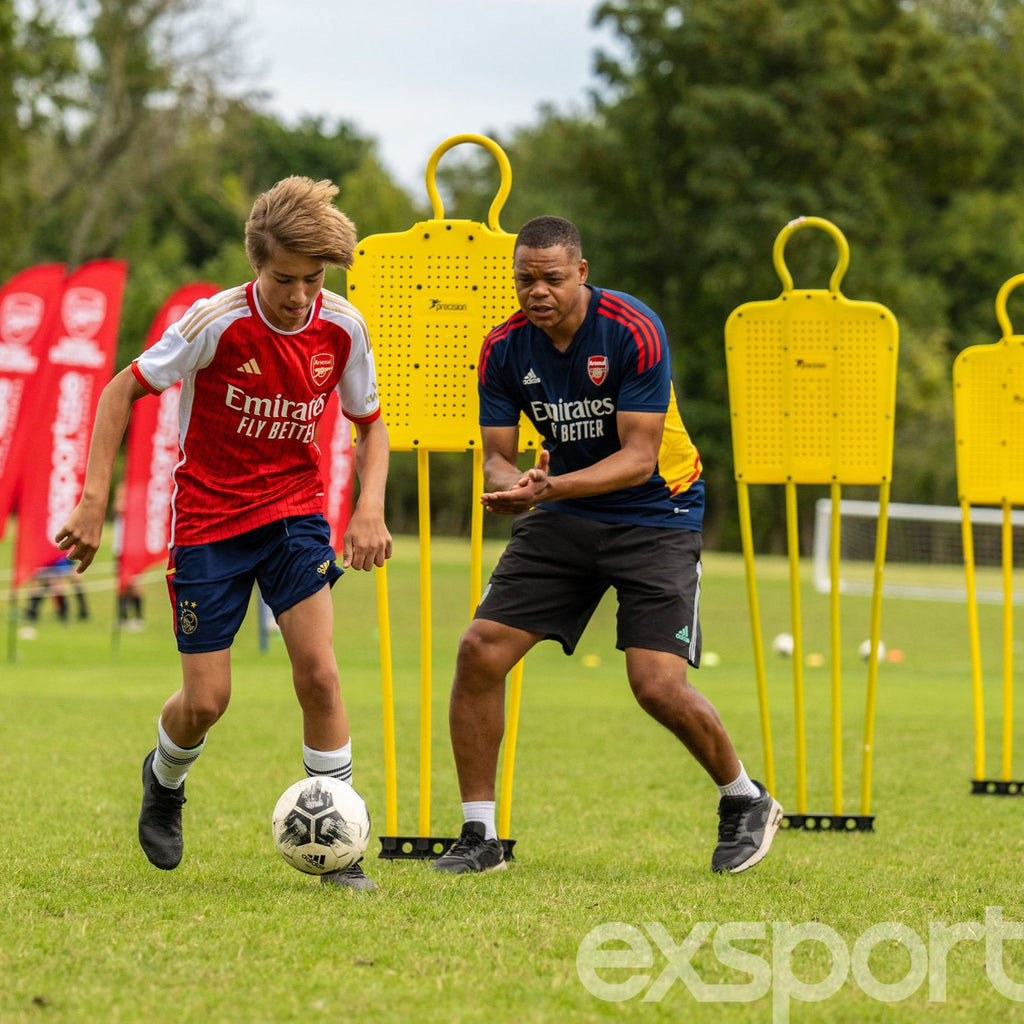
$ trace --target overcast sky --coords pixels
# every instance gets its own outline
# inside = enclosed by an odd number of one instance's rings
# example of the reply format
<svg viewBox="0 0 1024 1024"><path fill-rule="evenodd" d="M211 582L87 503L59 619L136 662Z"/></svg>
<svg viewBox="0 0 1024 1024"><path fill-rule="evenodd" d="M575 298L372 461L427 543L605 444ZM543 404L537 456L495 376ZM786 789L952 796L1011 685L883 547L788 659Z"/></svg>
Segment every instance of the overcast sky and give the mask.
<svg viewBox="0 0 1024 1024"><path fill-rule="evenodd" d="M254 77L269 93L269 109L289 124L305 113L346 120L377 140L384 165L401 184L425 196L424 174L431 152L449 137L467 132L486 135L537 122L539 105L548 102L564 113L585 106L588 90L598 84L592 70L597 49L615 50L616 42L607 28L591 28L591 16L599 0L228 0L226 7L243 15L244 58Z"/></svg>

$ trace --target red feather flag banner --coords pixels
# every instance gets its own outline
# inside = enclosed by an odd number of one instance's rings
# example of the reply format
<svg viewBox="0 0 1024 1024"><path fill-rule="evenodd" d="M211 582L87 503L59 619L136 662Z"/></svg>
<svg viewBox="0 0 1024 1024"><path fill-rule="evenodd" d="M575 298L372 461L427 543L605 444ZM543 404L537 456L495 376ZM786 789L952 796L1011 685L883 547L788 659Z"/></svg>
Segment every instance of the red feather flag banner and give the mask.
<svg viewBox="0 0 1024 1024"><path fill-rule="evenodd" d="M123 591L142 572L154 563L166 559L170 533L170 502L173 483L171 475L180 458L178 420L180 382L158 395L146 395L135 402L129 426L124 484L121 500L115 504L115 552L118 556L119 589ZM153 320L142 350L148 349L158 341L169 326L181 319L194 303L218 293L219 287L206 281L182 286L168 298Z"/></svg>
<svg viewBox="0 0 1024 1024"><path fill-rule="evenodd" d="M39 394L38 383L48 347L55 327L65 280L66 266L60 262L29 267L12 277L0 291L0 539L4 535L6 523L15 506L26 454L32 446L37 421L33 414L32 404Z"/></svg>
<svg viewBox="0 0 1024 1024"><path fill-rule="evenodd" d="M27 429L18 440L24 447L18 502L18 529L13 586L18 588L39 569L62 559L53 539L71 513L81 496L90 439L100 393L111 377L127 268L122 260L95 260L79 267L65 279L58 320L37 376L38 394Z"/></svg>
<svg viewBox="0 0 1024 1024"><path fill-rule="evenodd" d="M342 413L337 395L333 394L327 403L319 427L318 442L321 452L320 472L324 485L324 514L331 527L331 542L340 559L342 555L342 543L352 511L354 486L354 449L352 424Z"/></svg>

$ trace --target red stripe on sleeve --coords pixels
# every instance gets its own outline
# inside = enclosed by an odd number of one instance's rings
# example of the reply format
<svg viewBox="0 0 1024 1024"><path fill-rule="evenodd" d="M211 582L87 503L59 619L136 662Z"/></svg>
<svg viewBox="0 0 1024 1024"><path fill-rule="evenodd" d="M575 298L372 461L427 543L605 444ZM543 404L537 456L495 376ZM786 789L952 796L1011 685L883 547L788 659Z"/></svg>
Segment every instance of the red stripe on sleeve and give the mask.
<svg viewBox="0 0 1024 1024"><path fill-rule="evenodd" d="M631 332L638 346L638 372L642 373L661 359L661 339L656 327L651 319L616 297L603 292L598 313L624 325Z"/></svg>
<svg viewBox="0 0 1024 1024"><path fill-rule="evenodd" d="M161 390L157 388L147 380L137 365L137 361L133 361L130 365L133 374L141 386L152 394L157 395L161 394Z"/></svg>
<svg viewBox="0 0 1024 1024"><path fill-rule="evenodd" d="M487 363L494 345L505 338L511 331L527 322L525 314L518 312L505 322L492 330L486 337L483 344L478 362L478 378L480 382L484 382Z"/></svg>

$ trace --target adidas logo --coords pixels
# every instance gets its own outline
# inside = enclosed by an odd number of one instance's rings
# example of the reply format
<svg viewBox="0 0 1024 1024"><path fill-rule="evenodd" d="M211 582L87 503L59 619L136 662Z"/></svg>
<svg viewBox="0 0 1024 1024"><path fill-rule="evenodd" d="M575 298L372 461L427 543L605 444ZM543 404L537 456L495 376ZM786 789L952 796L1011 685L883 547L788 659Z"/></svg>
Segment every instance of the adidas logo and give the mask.
<svg viewBox="0 0 1024 1024"><path fill-rule="evenodd" d="M247 374L262 375L262 372L255 358L251 358L241 365L236 368L237 372L241 372Z"/></svg>
<svg viewBox="0 0 1024 1024"><path fill-rule="evenodd" d="M329 561L325 561L318 566L316 570L317 573L325 577L331 563Z"/></svg>
<svg viewBox="0 0 1024 1024"><path fill-rule="evenodd" d="M689 630L688 626L685 626L676 633L676 638L685 644L690 642Z"/></svg>
<svg viewBox="0 0 1024 1024"><path fill-rule="evenodd" d="M317 855L305 853L301 855L301 859L306 863L315 868L322 869L326 863L326 855L321 854Z"/></svg>
<svg viewBox="0 0 1024 1024"><path fill-rule="evenodd" d="M522 380L522 384L527 385L540 384L541 380L531 367Z"/></svg>

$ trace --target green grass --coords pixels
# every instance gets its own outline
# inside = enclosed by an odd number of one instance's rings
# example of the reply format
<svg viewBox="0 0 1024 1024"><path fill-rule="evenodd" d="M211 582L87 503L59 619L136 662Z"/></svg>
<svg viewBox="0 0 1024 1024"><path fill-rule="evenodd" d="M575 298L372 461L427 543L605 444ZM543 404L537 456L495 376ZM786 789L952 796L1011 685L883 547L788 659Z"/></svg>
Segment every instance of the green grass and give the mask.
<svg viewBox="0 0 1024 1024"><path fill-rule="evenodd" d="M135 839L141 757L154 743L156 716L179 680L166 600L159 580L148 586L147 629L110 641L111 592L92 591L93 622L59 627L46 612L37 639L2 648L0 702L0 1021L292 1022L310 1019L498 1021L956 1021L1024 1019L1024 1008L992 987L983 941L959 942L944 959L929 947L931 927L985 922L986 907L1000 907L1007 922L1024 921L1018 870L1024 856L1023 800L968 796L973 767L970 666L962 605L893 600L884 603L882 636L906 660L881 666L872 790L873 834L781 833L765 863L740 876L720 878L708 871L716 830L715 791L690 757L632 703L614 640L614 608L606 601L572 660L545 643L527 659L512 819L517 858L508 872L474 879L437 877L423 862L367 860L379 893L330 892L285 865L271 846L268 821L276 798L301 773L299 717L280 640L261 653L253 621L235 643L233 702L188 781L185 858L179 870L163 874L147 864ZM721 662L692 676L721 712L752 775L764 771L742 563L736 556L708 553L702 599L705 645ZM383 733L374 580L349 572L335 589L338 655L354 732L357 787L367 800L379 835L384 823ZM446 702L455 644L468 615L467 550L463 542L434 541L432 833L457 833L461 817L446 730ZM388 572L397 706L400 834L417 832L420 608L415 541L401 537ZM946 993L930 1003L928 982L891 1004L866 994L853 971L828 1000L786 1002L786 971L822 994L830 971L829 940L866 953L874 984L897 984L924 965L912 938L868 946L865 931L891 922L915 933ZM844 811L858 811L865 669L855 650L867 633L868 600L844 597ZM638 994L619 1003L592 995L577 973L577 952L593 928L610 923L650 952L650 965L598 970L612 986L636 979ZM828 671L806 670L810 811L830 811ZM778 796L793 807L791 663L768 655ZM999 609L982 607L990 744L988 774L998 774ZM789 628L785 566L767 561L759 572L765 638ZM703 923L713 930L687 961L705 985L733 985L733 1002L673 978L666 953ZM828 652L825 600L804 590L806 652ZM1011 941L1002 957L1008 978L1024 983L1024 943ZM827 941L785 949L786 936L806 937L817 926ZM714 949L733 927L733 951Z"/></svg>

